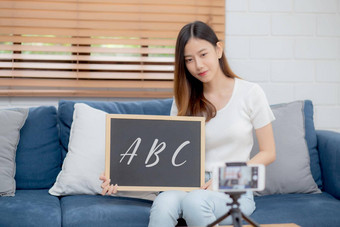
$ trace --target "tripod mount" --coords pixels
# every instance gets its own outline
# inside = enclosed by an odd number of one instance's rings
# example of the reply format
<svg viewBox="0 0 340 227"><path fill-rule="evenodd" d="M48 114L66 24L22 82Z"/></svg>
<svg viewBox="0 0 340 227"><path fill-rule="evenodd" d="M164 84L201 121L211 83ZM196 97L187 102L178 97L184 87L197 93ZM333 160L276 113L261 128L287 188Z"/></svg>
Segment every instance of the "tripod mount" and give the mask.
<svg viewBox="0 0 340 227"><path fill-rule="evenodd" d="M250 224L255 227L260 227L260 225L255 222L242 212L239 207L240 207L238 200L241 196L241 195L245 193L245 191L242 191L238 192L225 192L226 194L230 194L229 195L232 200L232 202L230 203L226 203L228 204L226 205L231 207L229 211L224 215L219 218L215 221L207 226L208 227L212 227L219 223L226 218L231 215L232 217L232 222L234 227L242 227L242 221L243 219L247 221Z"/></svg>

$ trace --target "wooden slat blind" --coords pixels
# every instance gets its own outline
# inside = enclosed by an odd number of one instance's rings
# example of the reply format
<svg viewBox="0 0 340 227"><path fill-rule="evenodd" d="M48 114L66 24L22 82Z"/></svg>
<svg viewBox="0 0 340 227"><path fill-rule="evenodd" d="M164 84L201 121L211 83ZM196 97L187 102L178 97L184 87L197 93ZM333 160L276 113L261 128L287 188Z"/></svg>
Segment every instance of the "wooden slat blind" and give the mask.
<svg viewBox="0 0 340 227"><path fill-rule="evenodd" d="M14 0L8 1L0 0L0 96L72 96L95 97L168 97L172 96L174 48L177 35L182 25L195 20L201 20L211 25L217 33L220 39L224 40L225 0L72 0Z"/></svg>

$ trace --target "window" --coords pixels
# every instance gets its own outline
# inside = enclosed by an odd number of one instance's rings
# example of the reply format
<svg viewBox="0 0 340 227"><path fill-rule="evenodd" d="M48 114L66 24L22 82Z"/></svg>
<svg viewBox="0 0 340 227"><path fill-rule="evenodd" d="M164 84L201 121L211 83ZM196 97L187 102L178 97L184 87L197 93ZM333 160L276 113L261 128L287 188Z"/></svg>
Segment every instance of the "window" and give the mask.
<svg viewBox="0 0 340 227"><path fill-rule="evenodd" d="M0 96L57 96L106 97L172 97L174 51L175 41L179 30L184 24L196 20L201 20L210 24L216 31L220 39L224 40L225 0L76 0L40 0L34 1L24 0L0 1Z"/></svg>

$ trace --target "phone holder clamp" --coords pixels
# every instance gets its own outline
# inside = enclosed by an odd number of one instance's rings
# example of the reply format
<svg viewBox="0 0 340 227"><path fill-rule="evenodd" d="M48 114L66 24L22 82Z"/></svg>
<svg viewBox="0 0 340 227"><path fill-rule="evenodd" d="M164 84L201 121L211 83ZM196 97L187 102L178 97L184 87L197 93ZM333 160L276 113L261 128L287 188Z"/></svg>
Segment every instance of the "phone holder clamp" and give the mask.
<svg viewBox="0 0 340 227"><path fill-rule="evenodd" d="M242 221L243 219L247 221L250 224L255 227L260 227L260 225L258 224L249 217L243 213L242 212L239 207L240 207L238 200L241 196L241 195L245 193L245 191L242 191L238 192L225 192L226 194L230 194L229 195L232 200L232 202L230 203L226 203L228 204L226 205L231 207L229 211L224 215L222 216L212 223L206 226L208 227L212 227L219 223L226 218L231 215L232 217L232 222L234 227L242 227Z"/></svg>

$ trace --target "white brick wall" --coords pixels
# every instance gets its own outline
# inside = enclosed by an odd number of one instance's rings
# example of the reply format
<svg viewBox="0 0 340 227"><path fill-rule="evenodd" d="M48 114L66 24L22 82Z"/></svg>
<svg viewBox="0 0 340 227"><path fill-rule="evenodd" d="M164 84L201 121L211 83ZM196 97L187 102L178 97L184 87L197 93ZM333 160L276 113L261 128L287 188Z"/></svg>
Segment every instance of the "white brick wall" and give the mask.
<svg viewBox="0 0 340 227"><path fill-rule="evenodd" d="M286 14L280 14L272 15L271 33L272 35L285 36L285 35L290 36L295 36L299 35L304 36L310 36L315 34L316 25L315 27L316 16L315 15L303 14L298 15L294 14L290 14L284 13Z"/></svg>
<svg viewBox="0 0 340 227"><path fill-rule="evenodd" d="M230 64L235 73L245 79L259 83L264 89L271 104L286 102L297 100L309 99L313 101L315 110L315 124L317 129L324 129L340 131L340 0L226 0L226 53Z"/></svg>
<svg viewBox="0 0 340 227"><path fill-rule="evenodd" d="M251 50L250 57L256 59L265 59L269 60L274 59L286 59L288 60L293 58L294 52L294 40L290 38L264 37L266 38L252 38L250 42L251 42L251 46L250 48ZM228 39L225 40L228 42Z"/></svg>
<svg viewBox="0 0 340 227"><path fill-rule="evenodd" d="M324 13L336 13L338 8L338 1L336 0L294 0L294 8L296 12L303 13L317 13L315 14Z"/></svg>
<svg viewBox="0 0 340 227"><path fill-rule="evenodd" d="M339 30L340 24L340 18L338 14L327 14L325 15L318 15L317 18L317 35L322 36L334 36L339 37L340 35L340 28Z"/></svg>
<svg viewBox="0 0 340 227"><path fill-rule="evenodd" d="M292 9L292 0L249 0L249 9L250 11L259 12L290 12ZM229 0L225 0L227 1Z"/></svg>
<svg viewBox="0 0 340 227"><path fill-rule="evenodd" d="M245 79L259 83L264 89L271 104L294 101L294 100L309 99L313 101L315 109L315 120L316 128L340 131L340 0L226 0L226 33L225 48L227 57L232 68L238 75ZM0 97L0 108L17 106L57 105L58 98L31 98L33 99ZM90 99L94 100L128 100L126 99Z"/></svg>

